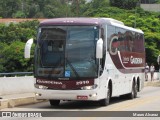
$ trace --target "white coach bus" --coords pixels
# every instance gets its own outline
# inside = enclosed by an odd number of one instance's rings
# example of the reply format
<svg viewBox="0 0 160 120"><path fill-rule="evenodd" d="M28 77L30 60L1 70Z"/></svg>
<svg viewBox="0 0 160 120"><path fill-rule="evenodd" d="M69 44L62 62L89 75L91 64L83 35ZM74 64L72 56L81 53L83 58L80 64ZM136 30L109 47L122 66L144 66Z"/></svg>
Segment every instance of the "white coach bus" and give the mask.
<svg viewBox="0 0 160 120"><path fill-rule="evenodd" d="M143 31L128 27L123 24L123 22L110 18L57 18L46 20L40 23L38 30L37 40L33 42L36 44L34 56L34 71L35 83L36 99L48 99L51 105L59 105L61 100L71 100L98 101L101 105L105 106L109 104L111 97L125 95L132 99L136 97L138 92L143 88L144 84L145 53L144 40L144 35ZM26 44L25 49L25 58L30 58L30 49L34 39L30 39Z"/></svg>

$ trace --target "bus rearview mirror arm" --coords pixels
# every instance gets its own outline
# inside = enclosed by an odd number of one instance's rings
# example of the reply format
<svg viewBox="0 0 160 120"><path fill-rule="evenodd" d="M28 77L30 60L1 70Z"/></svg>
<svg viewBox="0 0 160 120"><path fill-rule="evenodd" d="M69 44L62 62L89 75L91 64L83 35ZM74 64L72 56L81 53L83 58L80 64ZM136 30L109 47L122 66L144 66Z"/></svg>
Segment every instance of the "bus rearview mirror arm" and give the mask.
<svg viewBox="0 0 160 120"><path fill-rule="evenodd" d="M31 47L33 43L33 38L32 38L28 40L25 45L24 54L25 59L26 58L30 58L31 48Z"/></svg>
<svg viewBox="0 0 160 120"><path fill-rule="evenodd" d="M101 37L97 42L96 49L96 58L98 59L102 59L103 57L103 41Z"/></svg>

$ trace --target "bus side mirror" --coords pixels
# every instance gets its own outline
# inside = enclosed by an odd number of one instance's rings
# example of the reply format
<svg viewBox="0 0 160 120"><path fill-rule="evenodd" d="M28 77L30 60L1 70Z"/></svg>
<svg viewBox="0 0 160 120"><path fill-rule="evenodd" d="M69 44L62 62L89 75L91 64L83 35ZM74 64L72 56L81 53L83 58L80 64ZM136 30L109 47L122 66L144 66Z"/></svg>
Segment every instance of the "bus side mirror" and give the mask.
<svg viewBox="0 0 160 120"><path fill-rule="evenodd" d="M157 62L159 66L160 64L160 54L157 58Z"/></svg>
<svg viewBox="0 0 160 120"><path fill-rule="evenodd" d="M25 59L26 58L30 58L31 47L33 43L33 38L32 38L28 40L25 45L24 54Z"/></svg>
<svg viewBox="0 0 160 120"><path fill-rule="evenodd" d="M99 59L103 58L103 41L101 37L97 42L96 49L96 58L100 58Z"/></svg>

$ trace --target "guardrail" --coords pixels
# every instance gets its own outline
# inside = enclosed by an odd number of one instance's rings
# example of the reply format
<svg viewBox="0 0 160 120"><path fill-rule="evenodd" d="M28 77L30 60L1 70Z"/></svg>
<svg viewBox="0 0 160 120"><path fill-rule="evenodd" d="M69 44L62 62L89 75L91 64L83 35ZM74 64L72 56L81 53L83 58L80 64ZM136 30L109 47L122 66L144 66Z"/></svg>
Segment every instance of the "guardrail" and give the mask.
<svg viewBox="0 0 160 120"><path fill-rule="evenodd" d="M8 73L0 73L0 77L11 77L16 76L14 77L19 76L29 76L33 75L33 72L12 72Z"/></svg>

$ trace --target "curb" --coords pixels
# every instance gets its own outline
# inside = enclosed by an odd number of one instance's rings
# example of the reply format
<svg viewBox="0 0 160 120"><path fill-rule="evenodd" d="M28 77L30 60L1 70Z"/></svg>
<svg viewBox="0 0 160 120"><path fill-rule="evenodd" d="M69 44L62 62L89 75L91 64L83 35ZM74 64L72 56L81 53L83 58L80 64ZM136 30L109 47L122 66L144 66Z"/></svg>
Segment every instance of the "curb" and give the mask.
<svg viewBox="0 0 160 120"><path fill-rule="evenodd" d="M156 80L154 81L145 81L144 86L145 87L149 86L160 87L160 80Z"/></svg>
<svg viewBox="0 0 160 120"><path fill-rule="evenodd" d="M24 98L20 98L6 99L1 99L0 102L0 109L8 108L12 108L17 106L31 104L39 102L39 101L36 100L35 97L28 97Z"/></svg>
<svg viewBox="0 0 160 120"><path fill-rule="evenodd" d="M25 94L21 94L9 95L1 97L0 102L0 110L6 108L12 108L18 106L24 105L33 104L44 101L45 100L38 100L35 98L35 94L33 93L23 93Z"/></svg>

